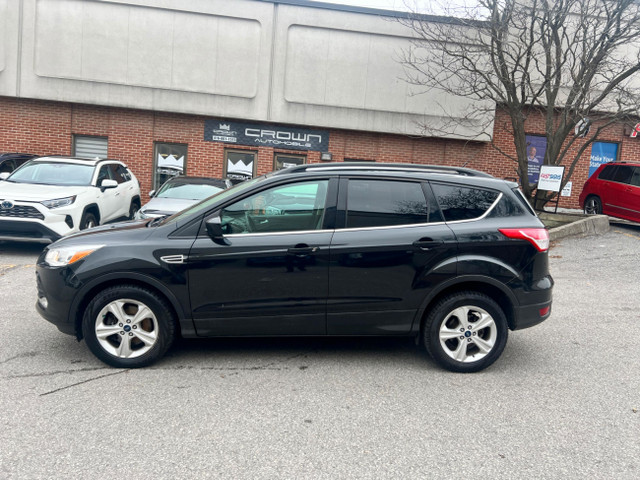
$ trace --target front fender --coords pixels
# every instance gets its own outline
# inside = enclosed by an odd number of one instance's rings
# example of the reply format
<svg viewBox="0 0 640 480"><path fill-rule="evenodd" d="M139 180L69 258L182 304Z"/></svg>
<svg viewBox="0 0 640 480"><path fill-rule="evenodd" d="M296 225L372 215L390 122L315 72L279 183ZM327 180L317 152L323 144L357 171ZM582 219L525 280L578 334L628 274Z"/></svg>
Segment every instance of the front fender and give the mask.
<svg viewBox="0 0 640 480"><path fill-rule="evenodd" d="M182 334L185 336L195 336L195 330L191 316L186 314L185 311L189 306L183 306L174 293L163 284L153 277L141 273L133 272L112 272L92 279L83 285L76 294L69 310L69 321L75 325L78 316L80 307L91 293L102 285L113 285L115 282L120 283L125 283L129 280L138 285L142 284L147 285L155 290L159 291L171 304L178 317Z"/></svg>

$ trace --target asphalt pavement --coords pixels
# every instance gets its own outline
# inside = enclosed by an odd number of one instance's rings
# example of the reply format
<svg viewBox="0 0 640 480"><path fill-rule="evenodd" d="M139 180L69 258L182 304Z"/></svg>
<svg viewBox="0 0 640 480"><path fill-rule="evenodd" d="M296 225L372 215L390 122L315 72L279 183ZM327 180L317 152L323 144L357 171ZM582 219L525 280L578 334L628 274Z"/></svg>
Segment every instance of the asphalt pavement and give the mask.
<svg viewBox="0 0 640 480"><path fill-rule="evenodd" d="M568 237L554 243L550 252L551 272L556 281L552 317L538 327L511 333L503 356L490 368L474 375L455 374L441 370L409 339L254 339L181 341L155 366L138 371L108 368L90 354L85 344L60 333L36 313L35 261L42 246L0 243L0 479L79 478L161 479L165 478L302 479L490 478L495 479L554 478L635 479L640 477L640 227L614 225L604 236Z"/></svg>

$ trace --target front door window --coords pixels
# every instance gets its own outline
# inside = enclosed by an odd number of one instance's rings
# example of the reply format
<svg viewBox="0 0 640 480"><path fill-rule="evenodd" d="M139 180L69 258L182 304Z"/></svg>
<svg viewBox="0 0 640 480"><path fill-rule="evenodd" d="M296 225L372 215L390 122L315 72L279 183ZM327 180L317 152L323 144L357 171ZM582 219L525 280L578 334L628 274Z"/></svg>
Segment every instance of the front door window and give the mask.
<svg viewBox="0 0 640 480"><path fill-rule="evenodd" d="M255 194L231 205L223 210L221 215L224 234L243 234L316 230L321 228L328 185L328 179L308 182L302 182L275 187Z"/></svg>

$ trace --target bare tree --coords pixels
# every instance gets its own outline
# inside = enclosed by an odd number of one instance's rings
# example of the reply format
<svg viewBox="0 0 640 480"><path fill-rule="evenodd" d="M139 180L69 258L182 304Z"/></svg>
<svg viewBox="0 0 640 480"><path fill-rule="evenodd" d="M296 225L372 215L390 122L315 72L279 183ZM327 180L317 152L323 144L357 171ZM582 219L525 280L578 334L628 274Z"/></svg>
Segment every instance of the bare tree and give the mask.
<svg viewBox="0 0 640 480"><path fill-rule="evenodd" d="M456 16L450 16L446 6L439 9L447 16L436 18L415 12L400 20L414 31L416 41L402 54L408 81L426 92L434 89L478 102L472 108L487 108L487 99L492 108L502 109L508 116L507 128L514 137L515 152L501 151L505 156L512 159L524 192L531 199L535 185L529 184L525 122L532 115L541 115L545 126L546 146L544 164L568 166L563 183L569 180L580 157L602 132L614 124L629 122L638 114L639 83L634 77L640 69L640 54L636 44L640 38L640 3L635 0L476 0L470 8L457 6ZM540 207L552 197L548 195L541 199ZM434 127L425 122L425 134Z"/></svg>

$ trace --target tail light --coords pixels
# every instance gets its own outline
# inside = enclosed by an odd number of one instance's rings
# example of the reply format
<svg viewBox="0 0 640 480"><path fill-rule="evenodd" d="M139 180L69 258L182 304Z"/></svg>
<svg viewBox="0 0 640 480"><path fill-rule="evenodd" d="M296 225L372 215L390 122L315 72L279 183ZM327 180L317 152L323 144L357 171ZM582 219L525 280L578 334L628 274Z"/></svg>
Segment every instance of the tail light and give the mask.
<svg viewBox="0 0 640 480"><path fill-rule="evenodd" d="M513 239L520 239L529 241L539 252L547 251L549 247L549 234L546 228L510 228L506 229L499 229L500 232L508 238Z"/></svg>

